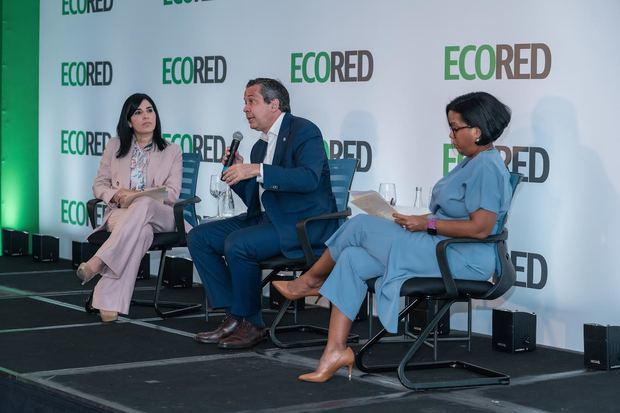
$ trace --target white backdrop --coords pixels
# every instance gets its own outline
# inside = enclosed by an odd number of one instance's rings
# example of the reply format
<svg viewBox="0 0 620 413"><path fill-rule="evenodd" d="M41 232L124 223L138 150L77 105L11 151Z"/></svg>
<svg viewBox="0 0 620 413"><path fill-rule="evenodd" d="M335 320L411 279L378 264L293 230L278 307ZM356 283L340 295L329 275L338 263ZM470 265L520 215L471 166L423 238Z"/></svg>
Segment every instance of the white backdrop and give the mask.
<svg viewBox="0 0 620 413"><path fill-rule="evenodd" d="M619 177L615 177L616 98L620 93L617 77L620 3L612 0L598 2L525 0L517 3L473 0L466 7L455 1L440 3L406 0L260 1L101 0L98 11L87 10L85 0L47 0L41 2L40 33L40 231L61 237L61 256L69 258L71 240L81 240L90 232L83 214L100 158L63 142L63 131L103 132L113 136L122 103L129 94L139 91L150 94L158 105L164 133L223 137L227 143L236 129L245 135L240 151L247 156L259 133L249 129L242 112L243 89L248 79L261 76L280 78L290 91L293 113L314 120L332 146L348 141L352 156L359 146L363 165L370 169L356 173L353 189L377 189L379 182L395 182L400 204L411 205L415 186L423 186L425 196L447 167L455 166L443 152L449 141L444 109L451 98L468 91L483 90L493 93L513 109L513 121L498 143L506 148L511 158L509 168L523 173L533 182L523 183L512 205L509 246L519 270L519 285L503 299L475 308L474 331L490 334L490 306L536 312L538 323L538 343L582 351L582 323L620 324L620 304L615 295L620 289L614 254L619 248L617 210ZM294 68L307 53L359 51L369 51L373 65L372 77L365 81L291 82L303 74ZM164 57L224 56L227 71L222 83L164 84ZM113 70L110 84L73 86L64 72L72 62L109 62ZM540 73L547 64L549 73L541 79L508 79L491 73L489 50L499 50L508 44L522 63L509 65L512 73ZM215 201L208 193L209 175L221 171L220 163L205 161L201 166L198 194L204 201L197 207L200 215L214 215ZM459 75L459 52L446 52L448 46L462 51L473 45L462 61L465 74L475 73L477 51L480 74L469 81ZM536 53L537 65L532 67L531 44L545 44L550 54ZM458 328L465 324L464 310L453 312L453 325ZM446 79L447 61L454 61L447 71L460 79ZM323 57L317 71L320 77L325 71ZM362 74L368 74L367 57L361 67ZM310 59L310 74L314 77L314 61Z"/></svg>

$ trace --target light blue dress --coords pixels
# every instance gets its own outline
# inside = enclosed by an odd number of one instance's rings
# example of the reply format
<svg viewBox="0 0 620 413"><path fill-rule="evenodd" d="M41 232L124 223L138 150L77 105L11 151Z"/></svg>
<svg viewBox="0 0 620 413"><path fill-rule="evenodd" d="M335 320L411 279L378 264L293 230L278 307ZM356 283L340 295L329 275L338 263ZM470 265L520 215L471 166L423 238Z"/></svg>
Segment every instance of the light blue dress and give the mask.
<svg viewBox="0 0 620 413"><path fill-rule="evenodd" d="M435 252L436 244L447 237L430 235L425 232L411 232L386 219L367 215L358 215L339 228L326 243L332 257L336 261L336 265L319 291L353 321L367 293L366 280L380 276L375 285L378 316L388 332L395 333L397 329L401 285L407 280L414 277L441 277ZM493 149L479 153L475 158L466 158L434 186L429 209L440 220L468 220L470 214L481 208L496 213L498 218L492 233L500 231L499 222L509 208L511 196L510 176L498 151ZM495 246L490 244L457 244L448 249L448 260L451 268L458 278L474 280L487 280L493 275L496 265Z"/></svg>

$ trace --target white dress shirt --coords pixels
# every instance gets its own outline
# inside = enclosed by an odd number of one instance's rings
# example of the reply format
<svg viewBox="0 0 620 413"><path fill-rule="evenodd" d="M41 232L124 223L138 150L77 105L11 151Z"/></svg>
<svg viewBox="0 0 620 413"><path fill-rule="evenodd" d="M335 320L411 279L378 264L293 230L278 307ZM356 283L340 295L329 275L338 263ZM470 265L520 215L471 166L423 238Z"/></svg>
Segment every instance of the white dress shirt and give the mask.
<svg viewBox="0 0 620 413"><path fill-rule="evenodd" d="M267 142L267 147L265 157L262 163L260 163L260 175L256 177L257 182L260 183L259 188L259 198L261 207L261 211L265 211L262 201L262 194L264 193L263 180L264 175L263 172L263 164L271 165L273 160L276 145L278 136L283 118L285 113L283 111L273 124L267 133L262 132L260 139L261 139Z"/></svg>

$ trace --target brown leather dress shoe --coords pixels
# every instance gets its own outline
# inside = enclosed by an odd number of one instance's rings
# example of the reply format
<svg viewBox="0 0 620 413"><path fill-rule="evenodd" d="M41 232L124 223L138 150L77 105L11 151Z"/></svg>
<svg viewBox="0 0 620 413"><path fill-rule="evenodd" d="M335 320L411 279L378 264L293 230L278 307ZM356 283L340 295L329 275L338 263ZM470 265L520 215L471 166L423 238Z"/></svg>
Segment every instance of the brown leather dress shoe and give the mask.
<svg viewBox="0 0 620 413"><path fill-rule="evenodd" d="M224 349L237 349L250 348L262 341L266 339L266 329L257 327L246 320L242 320L232 334L220 340L218 347Z"/></svg>
<svg viewBox="0 0 620 413"><path fill-rule="evenodd" d="M197 333L194 337L195 340L202 343L217 343L223 338L230 336L237 327L239 323L239 321L230 315L226 315L219 326L215 330L211 331Z"/></svg>

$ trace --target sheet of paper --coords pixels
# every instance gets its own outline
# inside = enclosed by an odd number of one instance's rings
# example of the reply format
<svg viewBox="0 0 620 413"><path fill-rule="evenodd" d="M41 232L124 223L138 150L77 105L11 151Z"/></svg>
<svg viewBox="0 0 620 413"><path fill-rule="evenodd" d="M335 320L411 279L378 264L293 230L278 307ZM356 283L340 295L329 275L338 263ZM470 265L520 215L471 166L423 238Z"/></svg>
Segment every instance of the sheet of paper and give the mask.
<svg viewBox="0 0 620 413"><path fill-rule="evenodd" d="M168 196L166 187L152 187L154 188L149 188L139 192L137 192L127 197L124 202L121 206L122 208L126 208L136 199L143 196L148 196L156 200L163 202Z"/></svg>
<svg viewBox="0 0 620 413"><path fill-rule="evenodd" d="M392 214L397 212L391 205L380 196L378 192L374 191L351 191L351 203L368 214L377 216L394 221Z"/></svg>

